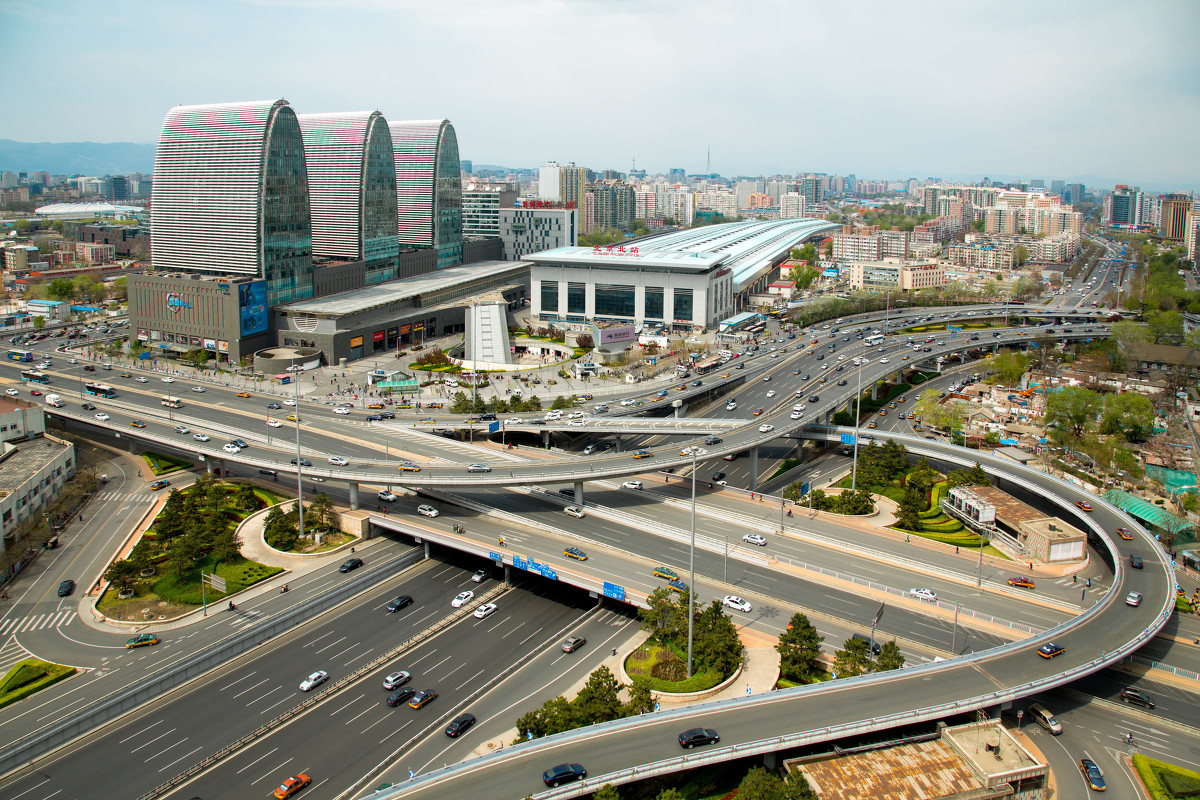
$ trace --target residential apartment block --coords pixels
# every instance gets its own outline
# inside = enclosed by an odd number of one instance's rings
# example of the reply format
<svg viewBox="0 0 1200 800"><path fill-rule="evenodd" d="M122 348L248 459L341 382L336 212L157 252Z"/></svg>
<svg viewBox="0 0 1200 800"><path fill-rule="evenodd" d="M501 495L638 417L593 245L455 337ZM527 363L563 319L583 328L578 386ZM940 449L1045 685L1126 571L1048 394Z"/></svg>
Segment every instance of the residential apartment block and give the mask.
<svg viewBox="0 0 1200 800"><path fill-rule="evenodd" d="M503 259L511 261L521 260L527 255L561 247L575 247L578 243L577 209L555 208L514 208L499 210L500 235L503 241Z"/></svg>
<svg viewBox="0 0 1200 800"><path fill-rule="evenodd" d="M850 263L850 287L854 290L881 291L889 290L911 291L944 286L946 282L946 273L943 265L935 262L867 261Z"/></svg>

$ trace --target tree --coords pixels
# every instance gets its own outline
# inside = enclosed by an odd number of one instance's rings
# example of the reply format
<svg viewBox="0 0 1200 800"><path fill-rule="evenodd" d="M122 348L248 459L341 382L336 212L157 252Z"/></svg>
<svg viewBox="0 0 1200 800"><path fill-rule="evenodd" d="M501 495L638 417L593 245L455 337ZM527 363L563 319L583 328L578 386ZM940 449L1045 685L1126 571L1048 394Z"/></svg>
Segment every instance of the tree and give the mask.
<svg viewBox="0 0 1200 800"><path fill-rule="evenodd" d="M656 797L655 800L686 800L683 794L673 787L662 790Z"/></svg>
<svg viewBox="0 0 1200 800"><path fill-rule="evenodd" d="M573 713L570 702L560 695L547 701L540 707L519 717L516 723L517 730L521 738L525 739L531 736L535 738L562 732L573 729L574 725Z"/></svg>
<svg viewBox="0 0 1200 800"><path fill-rule="evenodd" d="M723 676L729 676L741 665L744 654L744 647L730 617L724 613L721 601L714 600L709 606L701 610L694 620L694 653L697 670L703 669L719 671Z"/></svg>
<svg viewBox="0 0 1200 800"><path fill-rule="evenodd" d="M76 287L72 280L68 278L57 278L49 282L47 289L47 293L51 299L68 302L74 299L76 294Z"/></svg>
<svg viewBox="0 0 1200 800"><path fill-rule="evenodd" d="M247 482L241 482L238 487L235 494L234 501L235 506L244 511L254 510L258 505L258 500L253 485Z"/></svg>
<svg viewBox="0 0 1200 800"><path fill-rule="evenodd" d="M610 784L605 784L596 791L593 796L593 800L620 800L620 795L617 789Z"/></svg>
<svg viewBox="0 0 1200 800"><path fill-rule="evenodd" d="M737 800L816 800L816 796L801 775L793 782L786 782L775 774L760 767L752 767L739 785L736 794Z"/></svg>
<svg viewBox="0 0 1200 800"><path fill-rule="evenodd" d="M1028 261L1029 255L1028 249L1022 245L1017 245L1013 250L1013 262L1015 266L1019 266L1023 265Z"/></svg>
<svg viewBox="0 0 1200 800"><path fill-rule="evenodd" d="M876 657L875 666L875 671L887 671L899 669L904 666L905 660L895 640L891 640L883 644L880 649L880 654Z"/></svg>
<svg viewBox="0 0 1200 800"><path fill-rule="evenodd" d="M799 612L794 614L788 626L779 636L779 641L775 647L781 658L781 673L790 679L797 681L807 680L816 673L820 654L820 646L824 639L810 622L805 614Z"/></svg>
<svg viewBox="0 0 1200 800"><path fill-rule="evenodd" d="M632 677L632 683L627 692L629 699L624 706L622 716L633 716L650 713L655 710L656 704L650 681L644 676L637 675Z"/></svg>
<svg viewBox="0 0 1200 800"><path fill-rule="evenodd" d="M33 322L33 327L38 330L43 329L46 324L46 319L42 316L39 315L34 317Z"/></svg>
<svg viewBox="0 0 1200 800"><path fill-rule="evenodd" d="M1028 366L1028 360L1024 354L1012 351L1005 351L992 358L991 367L1006 386L1013 386L1018 382Z"/></svg>
<svg viewBox="0 0 1200 800"><path fill-rule="evenodd" d="M678 633L678 609L671 591L667 587L659 586L647 598L647 607L639 609L639 616L642 622L642 629L651 636L662 640L671 641ZM683 625L687 625L685 616Z"/></svg>
<svg viewBox="0 0 1200 800"><path fill-rule="evenodd" d="M921 531L920 512L924 510L925 501L923 496L911 483L907 488L898 506L896 524L901 529L912 531Z"/></svg>
<svg viewBox="0 0 1200 800"><path fill-rule="evenodd" d="M572 703L573 716L577 724L581 726L614 720L623 716L623 707L619 697L621 686L607 666L601 666L591 674Z"/></svg>
<svg viewBox="0 0 1200 800"><path fill-rule="evenodd" d="M1095 418L1095 413L1100 403L1100 399L1096 392L1083 387L1069 386L1048 395L1046 416L1048 420L1064 426L1076 436L1081 436Z"/></svg>
<svg viewBox="0 0 1200 800"><path fill-rule="evenodd" d="M330 527L331 518L333 513L333 505L329 495L319 491L308 507L308 511L316 523L318 528L324 529Z"/></svg>
<svg viewBox="0 0 1200 800"><path fill-rule="evenodd" d="M104 573L104 578L110 582L120 584L122 590L128 589L128 583L138 575L139 570L130 559L119 559L111 563Z"/></svg>
<svg viewBox="0 0 1200 800"><path fill-rule="evenodd" d="M1148 398L1135 392L1126 392L1109 397L1105 402L1100 425L1101 432L1108 435L1123 433L1127 441L1134 442L1146 441L1152 428L1155 415L1153 406Z"/></svg>
<svg viewBox="0 0 1200 800"><path fill-rule="evenodd" d="M838 677L852 677L870 672L872 665L868 641L864 638L852 638L845 640L842 649L835 651L833 670Z"/></svg>

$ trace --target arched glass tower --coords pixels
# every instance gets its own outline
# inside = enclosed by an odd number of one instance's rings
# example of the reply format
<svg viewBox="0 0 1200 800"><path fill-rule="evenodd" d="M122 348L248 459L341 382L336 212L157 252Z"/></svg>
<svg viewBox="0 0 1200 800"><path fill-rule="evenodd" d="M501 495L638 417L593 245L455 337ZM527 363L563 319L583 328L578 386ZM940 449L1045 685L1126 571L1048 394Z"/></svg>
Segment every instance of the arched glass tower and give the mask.
<svg viewBox="0 0 1200 800"><path fill-rule="evenodd" d="M401 246L438 249L438 269L462 263L462 205L459 152L454 128L448 120L389 122L393 142L397 187L398 229Z"/></svg>
<svg viewBox="0 0 1200 800"><path fill-rule="evenodd" d="M378 111L298 115L303 137L312 210L313 252L315 256L362 260L366 265L366 283L378 283L395 277L398 254L397 203L393 145L387 122Z"/></svg>
<svg viewBox="0 0 1200 800"><path fill-rule="evenodd" d="M269 305L313 296L313 270L307 170L300 126L287 100L278 100L174 107L165 117L157 146L151 208L152 258L154 269L257 275L266 279Z"/></svg>

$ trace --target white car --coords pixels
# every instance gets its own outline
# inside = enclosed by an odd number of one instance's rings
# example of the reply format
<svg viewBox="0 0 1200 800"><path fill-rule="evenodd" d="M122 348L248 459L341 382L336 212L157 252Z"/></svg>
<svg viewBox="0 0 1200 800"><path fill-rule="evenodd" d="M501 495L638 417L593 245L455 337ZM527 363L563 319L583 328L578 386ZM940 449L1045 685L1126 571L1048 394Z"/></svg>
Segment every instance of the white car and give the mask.
<svg viewBox="0 0 1200 800"><path fill-rule="evenodd" d="M909 594L910 596L921 600L935 602L937 599L936 593L929 589L925 588L911 588Z"/></svg>
<svg viewBox="0 0 1200 800"><path fill-rule="evenodd" d="M774 390L770 390L765 394L768 399L776 396L776 391Z"/></svg>
<svg viewBox="0 0 1200 800"><path fill-rule="evenodd" d="M175 381L174 377L168 376L164 376L166 377L160 378L161 382L168 383L174 383Z"/></svg>
<svg viewBox="0 0 1200 800"><path fill-rule="evenodd" d="M742 537L742 541L759 546L764 546L767 544L767 540L762 535L754 533L747 534Z"/></svg>
<svg viewBox="0 0 1200 800"><path fill-rule="evenodd" d="M575 411L577 412L572 412L567 415L567 419L577 419L582 418L586 415L581 411Z"/></svg>
<svg viewBox="0 0 1200 800"><path fill-rule="evenodd" d="M452 607L458 608L469 602L473 599L474 595L472 591L463 591L456 596L452 601Z"/></svg>
<svg viewBox="0 0 1200 800"><path fill-rule="evenodd" d="M94 418L101 421L108 421L111 417L106 413L101 412L94 414ZM13 390L9 390L14 394L17 393Z"/></svg>
<svg viewBox="0 0 1200 800"><path fill-rule="evenodd" d="M727 411L731 411L735 410L737 406L736 402L731 401L726 404L725 408Z"/></svg>
<svg viewBox="0 0 1200 800"><path fill-rule="evenodd" d="M377 498L385 502L395 502L398 498L395 494L385 489L378 492Z"/></svg>
<svg viewBox="0 0 1200 800"><path fill-rule="evenodd" d="M581 419L570 420L567 424L573 427L582 427L586 425L585 421Z"/></svg>
<svg viewBox="0 0 1200 800"><path fill-rule="evenodd" d="M78 363L76 359L74 358L70 358L69 361L70 364L74 364Z"/></svg>
<svg viewBox="0 0 1200 800"><path fill-rule="evenodd" d="M193 386L195 387L192 387L191 391L195 393L203 393L206 391L203 387L197 386Z"/></svg>
<svg viewBox="0 0 1200 800"><path fill-rule="evenodd" d="M768 374L763 376L762 380L765 382L769 382L771 380L772 376Z"/></svg>
<svg viewBox="0 0 1200 800"><path fill-rule="evenodd" d="M881 364L884 364L889 363L889 359L885 357L880 359L879 360Z"/></svg>
<svg viewBox="0 0 1200 800"><path fill-rule="evenodd" d="M725 607L747 613L752 612L752 607L749 602L737 596L730 595L724 597L722 603Z"/></svg>
<svg viewBox="0 0 1200 800"><path fill-rule="evenodd" d="M318 670L310 675L300 683L299 687L301 691L307 692L325 682L329 678L328 673L322 670Z"/></svg>
<svg viewBox="0 0 1200 800"><path fill-rule="evenodd" d="M296 400L289 398L282 401L283 405L288 406L296 406Z"/></svg>
<svg viewBox="0 0 1200 800"><path fill-rule="evenodd" d="M282 427L282 422L278 420L270 417L267 421L267 425L270 427L277 428Z"/></svg>
<svg viewBox="0 0 1200 800"><path fill-rule="evenodd" d="M522 424L523 420L520 418L513 417L515 418L509 418L504 421L504 424L509 425Z"/></svg>
<svg viewBox="0 0 1200 800"><path fill-rule="evenodd" d="M620 406L631 406L636 401L632 399L624 399L620 401Z"/></svg>
<svg viewBox="0 0 1200 800"><path fill-rule="evenodd" d="M759 432L770 432L774 430L774 426L770 424L765 424L760 425Z"/></svg>
<svg viewBox="0 0 1200 800"><path fill-rule="evenodd" d="M471 579L473 583L481 583L487 576L487 571L482 569L475 571Z"/></svg>
<svg viewBox="0 0 1200 800"><path fill-rule="evenodd" d="M242 449L231 443L227 443L221 448L226 452L232 454L240 453L241 450Z"/></svg>
<svg viewBox="0 0 1200 800"><path fill-rule="evenodd" d="M478 607L473 614L475 618L482 619L490 615L496 611L498 607L495 603L485 603Z"/></svg>
<svg viewBox="0 0 1200 800"><path fill-rule="evenodd" d="M793 411L790 415L790 420L800 420L803 416L802 412Z"/></svg>
<svg viewBox="0 0 1200 800"><path fill-rule="evenodd" d="M328 458L328 464L336 466L348 466L349 463L348 460L343 457L337 456L332 456Z"/></svg>
<svg viewBox="0 0 1200 800"><path fill-rule="evenodd" d="M333 413L341 415L348 415L351 413L351 409L348 407L340 406L333 409Z"/></svg>
<svg viewBox="0 0 1200 800"><path fill-rule="evenodd" d="M418 514L431 518L436 518L440 513L438 509L432 506L425 504L423 504L418 506L417 510Z"/></svg>
<svg viewBox="0 0 1200 800"><path fill-rule="evenodd" d="M148 383L149 379L147 377L143 376L138 376L135 378L136 382L143 383Z"/></svg>
<svg viewBox="0 0 1200 800"><path fill-rule="evenodd" d="M643 485L641 481L637 480L628 480L630 481L625 481L622 485L623 488L631 489L635 490L639 490L643 489Z"/></svg>
<svg viewBox="0 0 1200 800"><path fill-rule="evenodd" d="M185 426L179 425L174 428L174 432L180 434L187 434L191 431Z"/></svg>
<svg viewBox="0 0 1200 800"><path fill-rule="evenodd" d="M208 435L201 433L197 433L193 435L194 439L201 442L206 442L210 440L210 438Z"/></svg>
<svg viewBox="0 0 1200 800"><path fill-rule="evenodd" d="M17 396L20 392L14 388L7 388L5 391L6 394L10 396Z"/></svg>
<svg viewBox="0 0 1200 800"><path fill-rule="evenodd" d="M568 506L564 508L564 513L565 513L576 518L581 518L585 517L585 513L583 509L577 506Z"/></svg>

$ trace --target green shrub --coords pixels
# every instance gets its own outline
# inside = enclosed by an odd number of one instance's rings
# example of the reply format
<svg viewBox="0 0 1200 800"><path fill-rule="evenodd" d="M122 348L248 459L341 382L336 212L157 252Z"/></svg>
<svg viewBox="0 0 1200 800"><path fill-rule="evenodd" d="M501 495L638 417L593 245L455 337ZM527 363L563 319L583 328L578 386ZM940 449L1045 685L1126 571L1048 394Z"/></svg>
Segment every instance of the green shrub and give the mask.
<svg viewBox="0 0 1200 800"><path fill-rule="evenodd" d="M1200 773L1176 765L1150 758L1142 754L1134 754L1132 758L1133 765L1146 787L1148 796L1152 798L1169 798L1173 800L1192 800L1200 796Z"/></svg>
<svg viewBox="0 0 1200 800"><path fill-rule="evenodd" d="M44 676L49 665L45 662L33 660L25 660L20 662L6 674L0 686L0 694L4 694L19 688Z"/></svg>
<svg viewBox="0 0 1200 800"><path fill-rule="evenodd" d="M652 690L667 693L686 693L706 690L716 686L725 680L719 671L708 671L694 674L691 678L680 681L668 681L646 676L645 679Z"/></svg>
<svg viewBox="0 0 1200 800"><path fill-rule="evenodd" d="M23 675L38 674L34 679L19 685L14 685L12 689L0 695L0 708L16 702L75 673L77 668L31 659L19 662L5 677L2 685L7 686L11 684L15 673L19 672ZM26 669L29 665L33 667L32 672Z"/></svg>

